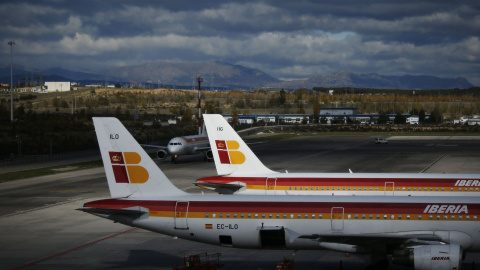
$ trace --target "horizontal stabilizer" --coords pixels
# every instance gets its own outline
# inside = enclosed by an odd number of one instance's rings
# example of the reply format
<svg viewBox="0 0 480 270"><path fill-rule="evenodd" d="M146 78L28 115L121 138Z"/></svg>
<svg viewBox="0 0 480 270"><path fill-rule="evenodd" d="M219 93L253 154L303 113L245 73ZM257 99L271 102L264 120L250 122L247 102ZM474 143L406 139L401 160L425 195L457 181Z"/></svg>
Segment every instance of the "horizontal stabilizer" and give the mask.
<svg viewBox="0 0 480 270"><path fill-rule="evenodd" d="M147 214L149 213L149 209L138 206L134 207L132 207L121 209L98 208L90 207L83 207L76 209L85 212L92 214L109 215L113 214L120 215L140 215Z"/></svg>
<svg viewBox="0 0 480 270"><path fill-rule="evenodd" d="M221 194L232 194L241 189L245 187L245 184L239 183L221 183L201 182L194 182L195 186L208 189L213 190Z"/></svg>

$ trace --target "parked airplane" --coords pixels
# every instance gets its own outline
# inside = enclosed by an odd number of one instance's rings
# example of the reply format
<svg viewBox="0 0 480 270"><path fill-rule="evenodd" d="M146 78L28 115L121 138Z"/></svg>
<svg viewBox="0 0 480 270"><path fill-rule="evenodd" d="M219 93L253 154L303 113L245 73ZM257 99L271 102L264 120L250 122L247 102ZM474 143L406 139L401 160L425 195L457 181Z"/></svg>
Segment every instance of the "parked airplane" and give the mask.
<svg viewBox="0 0 480 270"><path fill-rule="evenodd" d="M201 134L197 135L193 135L180 137L176 137L171 139L166 147L159 146L155 145L142 145L149 147L162 148L157 153L157 158L164 160L167 156L171 156L172 163L178 163L178 159L180 155L195 155L200 153L204 153L204 160L212 160L213 157L207 134L204 125L203 130Z"/></svg>
<svg viewBox="0 0 480 270"><path fill-rule="evenodd" d="M343 252L352 252L376 254L372 258L384 266L386 255L392 255L392 263L412 266L416 269L460 269L464 252L480 252L480 236L479 232L480 197L416 197L352 196L241 196L195 195L186 193L175 187L117 119L113 118L93 118L110 192L112 198L88 202L78 210L134 227L199 242L239 248L293 249L325 249Z"/></svg>
<svg viewBox="0 0 480 270"><path fill-rule="evenodd" d="M260 194L277 195L281 194L298 195L375 195L408 196L480 196L480 174L431 174L409 173L281 173L270 170L263 164L221 115L204 114L204 119L206 126L209 131L209 138L216 167L219 176L201 178L196 181L194 185L225 194Z"/></svg>

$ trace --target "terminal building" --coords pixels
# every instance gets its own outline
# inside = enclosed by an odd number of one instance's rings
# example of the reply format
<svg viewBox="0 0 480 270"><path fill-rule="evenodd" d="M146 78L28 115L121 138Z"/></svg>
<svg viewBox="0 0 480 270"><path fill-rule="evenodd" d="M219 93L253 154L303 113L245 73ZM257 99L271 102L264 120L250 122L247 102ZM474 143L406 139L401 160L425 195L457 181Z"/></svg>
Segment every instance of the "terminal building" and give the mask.
<svg viewBox="0 0 480 270"><path fill-rule="evenodd" d="M357 114L358 108L350 107L342 107L336 108L326 107L321 109L318 118L323 124L345 124L355 122L361 124L376 124L381 114ZM245 115L239 114L238 117L239 123L244 124L251 124L255 122L259 122L281 124L308 124L314 122L313 114L259 114ZM418 116L413 116L409 114L402 114L406 119L406 124L419 124L419 120ZM389 119L388 124L393 124L396 114L385 114ZM225 119L231 123L233 117L229 114L223 114ZM428 119L430 115L426 114L426 119Z"/></svg>

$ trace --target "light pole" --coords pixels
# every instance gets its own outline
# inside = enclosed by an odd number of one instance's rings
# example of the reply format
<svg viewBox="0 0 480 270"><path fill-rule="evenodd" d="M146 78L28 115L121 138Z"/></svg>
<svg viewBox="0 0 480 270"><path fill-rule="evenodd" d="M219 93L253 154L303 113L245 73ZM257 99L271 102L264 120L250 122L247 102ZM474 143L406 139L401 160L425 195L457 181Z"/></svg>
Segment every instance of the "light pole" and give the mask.
<svg viewBox="0 0 480 270"><path fill-rule="evenodd" d="M7 44L11 46L11 82L10 86L11 98L11 122L13 122L14 121L13 116L13 64L12 60L13 50L13 45L15 45L15 42L11 41Z"/></svg>
<svg viewBox="0 0 480 270"><path fill-rule="evenodd" d="M198 83L198 122L199 128L198 126L199 134L198 132L199 136L202 132L201 114L201 82L203 82L203 78L202 78L199 76L196 80Z"/></svg>

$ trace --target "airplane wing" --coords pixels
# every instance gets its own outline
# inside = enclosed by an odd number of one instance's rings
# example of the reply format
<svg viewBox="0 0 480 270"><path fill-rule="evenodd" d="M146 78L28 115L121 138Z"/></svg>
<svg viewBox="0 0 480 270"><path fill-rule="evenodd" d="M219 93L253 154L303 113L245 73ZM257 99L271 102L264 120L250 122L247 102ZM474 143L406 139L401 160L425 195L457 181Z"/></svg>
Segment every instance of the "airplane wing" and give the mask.
<svg viewBox="0 0 480 270"><path fill-rule="evenodd" d="M289 234L289 240L291 243L297 239L309 239L313 241L318 242L320 246L326 249L339 250L339 247L345 248L347 246L357 251L355 252L370 252L374 249L381 249L403 246L429 245L436 244L443 244L445 243L440 236L424 232L401 234L346 234L342 233L326 234L300 234L286 228L285 229Z"/></svg>
<svg viewBox="0 0 480 270"><path fill-rule="evenodd" d="M349 234L345 235L341 234L329 234L323 235L313 234L311 235L301 235L297 238L306 239L311 239L320 242L331 242L344 244L357 245L368 245L381 242L396 243L403 243L407 242L412 243L423 243L426 241L440 241L443 239L437 235L427 234L417 234L395 235L373 235L365 234L355 235Z"/></svg>
<svg viewBox="0 0 480 270"><path fill-rule="evenodd" d="M157 148L164 149L164 150L168 148L165 146L154 145L140 144L142 147L146 147Z"/></svg>

